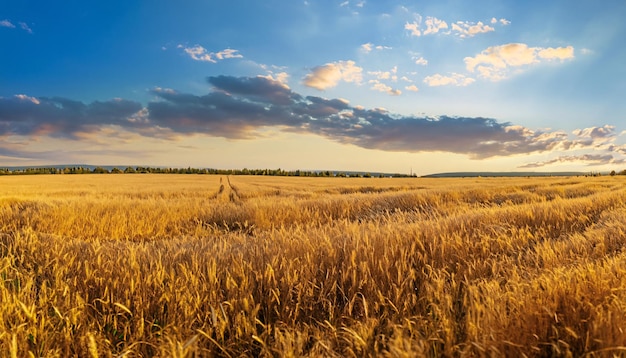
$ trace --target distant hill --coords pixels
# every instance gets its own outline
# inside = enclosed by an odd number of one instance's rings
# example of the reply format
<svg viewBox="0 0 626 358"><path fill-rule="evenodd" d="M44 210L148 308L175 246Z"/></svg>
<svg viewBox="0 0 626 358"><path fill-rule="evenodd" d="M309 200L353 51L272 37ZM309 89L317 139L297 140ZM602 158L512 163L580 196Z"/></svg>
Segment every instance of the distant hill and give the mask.
<svg viewBox="0 0 626 358"><path fill-rule="evenodd" d="M427 178L447 178L470 177L539 177L562 176L580 176L589 175L589 173L581 172L451 172L447 173L438 173L421 176Z"/></svg>

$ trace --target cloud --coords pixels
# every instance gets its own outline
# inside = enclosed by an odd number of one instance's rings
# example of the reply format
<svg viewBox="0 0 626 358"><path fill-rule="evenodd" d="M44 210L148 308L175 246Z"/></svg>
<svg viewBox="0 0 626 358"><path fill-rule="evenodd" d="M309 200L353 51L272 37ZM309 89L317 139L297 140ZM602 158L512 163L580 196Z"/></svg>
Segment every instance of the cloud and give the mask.
<svg viewBox="0 0 626 358"><path fill-rule="evenodd" d="M463 154L475 159L533 153L552 152L576 149L592 149L594 144L592 137L602 138L610 136L614 129L610 126L578 130L572 140L566 132L545 130L538 131L489 118L440 116L434 117L397 115L380 108L367 109L361 106L353 106L342 98L330 99L314 96L303 96L290 89L287 85L268 76L247 77L213 76L206 79L213 89L204 95L182 93L171 89L155 88L151 92L155 99L144 106L136 102L120 99L87 103L59 97L33 97L26 95L0 98L0 136L4 139L16 137L38 138L42 136L66 138L78 141L88 141L116 130L152 138L174 139L198 134L231 139L251 139L264 136L262 129L269 127L284 131L317 135L339 143L355 145L363 148L404 152L447 152ZM606 156L601 158L589 156L587 160L611 160ZM390 89L378 86L391 94Z"/></svg>
<svg viewBox="0 0 626 358"><path fill-rule="evenodd" d="M392 87L380 82L377 80L371 80L368 82L373 84L374 85L370 88L372 89L381 92L388 93L389 95L396 96L400 95L402 93L401 91L397 89L393 89Z"/></svg>
<svg viewBox="0 0 626 358"><path fill-rule="evenodd" d="M475 23L458 21L458 22L452 24L452 29L456 34L462 38L472 37L478 34L483 33L492 32L496 29L492 27L481 22Z"/></svg>
<svg viewBox="0 0 626 358"><path fill-rule="evenodd" d="M404 29L409 31L411 36L419 37L422 36L440 33L447 35L456 35L462 38L467 38L476 36L478 34L486 33L495 31L495 28L480 21L476 22L466 21L458 21L454 22L449 26L446 21L433 17L428 17L422 22L422 17L416 14L417 20L405 23ZM489 22L493 25L499 24L505 26L510 24L509 20L492 18Z"/></svg>
<svg viewBox="0 0 626 358"><path fill-rule="evenodd" d="M406 25L404 26L405 30L409 30L411 35L414 36L419 37L423 34L422 33L419 29L419 24L415 21L411 23L408 22L404 24Z"/></svg>
<svg viewBox="0 0 626 358"><path fill-rule="evenodd" d="M178 45L178 48L182 48L191 58L197 61L216 63L220 60L236 58L243 58L243 57L238 50L230 49L225 49L221 51L217 52L209 52L203 47L199 45L196 45L192 47L185 47L181 45Z"/></svg>
<svg viewBox="0 0 626 358"><path fill-rule="evenodd" d="M10 21L5 19L5 20L0 21L0 27L15 28L15 25L11 22Z"/></svg>
<svg viewBox="0 0 626 358"><path fill-rule="evenodd" d="M511 43L503 45L490 47L473 57L466 57L464 60L467 70L471 72L477 72L480 77L494 81L498 81L509 77L511 73L511 68L521 68L541 62L543 60L558 60L562 61L574 58L574 50L572 46L553 48L530 47L526 44L520 43Z"/></svg>
<svg viewBox="0 0 626 358"><path fill-rule="evenodd" d="M554 159L546 161L529 163L519 166L518 168L536 168L543 167L555 164L569 163L574 162L580 162L585 163L589 166L595 166L600 165L613 164L623 162L623 160L619 159L615 159L612 155L608 154L582 154L584 155L566 156L560 156Z"/></svg>
<svg viewBox="0 0 626 358"><path fill-rule="evenodd" d="M414 58L415 62L415 64L425 66L429 63L428 62L424 57L420 57L418 58Z"/></svg>
<svg viewBox="0 0 626 358"><path fill-rule="evenodd" d="M79 133L93 131L95 127L103 125L110 125L133 126L127 119L142 109L142 105L136 102L120 99L115 99L103 102L95 101L89 104L60 97L32 97L25 95L17 95L9 98L0 97L0 136L15 135L48 135L53 137L76 138Z"/></svg>
<svg viewBox="0 0 626 358"><path fill-rule="evenodd" d="M389 50L393 48L388 46L376 45L376 46L371 43L365 43L360 46L360 49L365 53L369 53L374 49L379 50L377 51L385 50Z"/></svg>
<svg viewBox="0 0 626 358"><path fill-rule="evenodd" d="M33 33L32 29L25 23L23 22L19 22L19 24L21 28L22 29L27 32L31 34Z"/></svg>
<svg viewBox="0 0 626 358"><path fill-rule="evenodd" d="M440 19L433 17L427 17L424 23L425 27L424 31L420 30L421 24L421 16L419 22L415 21L411 23L407 22L404 26L405 30L409 30L412 36L418 37L424 35L430 35L438 33L440 30L448 29L448 24L444 21Z"/></svg>
<svg viewBox="0 0 626 358"><path fill-rule="evenodd" d="M2 27L14 29L16 28L16 25L8 19L3 19L5 20L0 20L0 27ZM30 34L34 34L31 28L24 22L18 22L19 27Z"/></svg>
<svg viewBox="0 0 626 358"><path fill-rule="evenodd" d="M394 66L391 70L387 71L368 71L367 74L376 77L377 80L391 80L396 83L398 79L397 74L397 66Z"/></svg>
<svg viewBox="0 0 626 358"><path fill-rule="evenodd" d="M467 86L475 82L475 79L466 76L461 74L455 73L451 73L448 77L440 74L433 74L435 75L425 77L423 81L425 83L430 87L443 86L447 86L449 85L462 87Z"/></svg>
<svg viewBox="0 0 626 358"><path fill-rule="evenodd" d="M587 137L595 139L602 139L600 140L609 139L615 137L615 127L610 125L606 125L601 127L593 127L582 129L577 129L573 131L573 135L574 134L579 137Z"/></svg>
<svg viewBox="0 0 626 358"><path fill-rule="evenodd" d="M425 21L426 29L423 34L426 35L438 33L440 30L447 29L448 25L445 21L438 19L434 17L427 17Z"/></svg>
<svg viewBox="0 0 626 358"><path fill-rule="evenodd" d="M494 25L499 23L504 26L506 26L510 24L512 22L506 19L502 18L498 20L498 19L494 17L490 20L491 24L495 24Z"/></svg>
<svg viewBox="0 0 626 358"><path fill-rule="evenodd" d="M341 81L359 83L362 81L362 68L356 65L354 61L348 60L350 61L338 61L313 68L312 72L306 75L303 80L303 85L320 90L323 90L334 87Z"/></svg>
<svg viewBox="0 0 626 358"><path fill-rule="evenodd" d="M418 92L419 90L417 86L413 85L408 85L410 86L406 86L405 89L412 92Z"/></svg>

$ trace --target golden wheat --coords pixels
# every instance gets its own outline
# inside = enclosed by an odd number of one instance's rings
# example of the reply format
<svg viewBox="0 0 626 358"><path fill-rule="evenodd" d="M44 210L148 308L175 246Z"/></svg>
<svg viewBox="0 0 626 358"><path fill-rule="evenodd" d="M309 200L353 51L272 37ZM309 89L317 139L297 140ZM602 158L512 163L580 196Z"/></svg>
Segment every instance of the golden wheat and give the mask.
<svg viewBox="0 0 626 358"><path fill-rule="evenodd" d="M575 178L396 179L236 177L134 174L130 175L69 175L0 177L0 353L4 356L66 357L71 356L111 357L288 356L529 356L609 356L626 354L626 183L621 177Z"/></svg>

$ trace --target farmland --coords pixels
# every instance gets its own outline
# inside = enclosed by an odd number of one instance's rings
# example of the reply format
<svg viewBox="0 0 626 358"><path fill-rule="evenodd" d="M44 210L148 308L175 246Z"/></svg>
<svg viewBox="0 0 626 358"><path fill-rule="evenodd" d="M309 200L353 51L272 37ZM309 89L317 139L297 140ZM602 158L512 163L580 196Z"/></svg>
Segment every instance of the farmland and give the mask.
<svg viewBox="0 0 626 358"><path fill-rule="evenodd" d="M268 356L517 356L626 355L626 177L428 179L424 178L325 178L195 175L113 174L108 175L52 175L0 177L0 355L12 357L121 356L133 357Z"/></svg>

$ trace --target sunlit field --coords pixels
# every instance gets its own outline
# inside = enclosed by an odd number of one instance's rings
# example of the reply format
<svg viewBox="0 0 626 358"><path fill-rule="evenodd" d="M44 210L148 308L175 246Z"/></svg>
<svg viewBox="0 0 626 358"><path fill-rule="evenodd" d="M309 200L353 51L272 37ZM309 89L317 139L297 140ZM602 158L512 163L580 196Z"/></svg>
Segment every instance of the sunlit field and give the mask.
<svg viewBox="0 0 626 358"><path fill-rule="evenodd" d="M0 357L100 357L309 356L314 357L389 356L612 356L626 353L626 177L424 179L320 178L191 175L113 174L105 175L49 175L0 177Z"/></svg>

